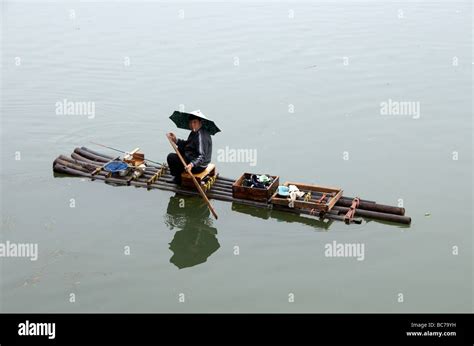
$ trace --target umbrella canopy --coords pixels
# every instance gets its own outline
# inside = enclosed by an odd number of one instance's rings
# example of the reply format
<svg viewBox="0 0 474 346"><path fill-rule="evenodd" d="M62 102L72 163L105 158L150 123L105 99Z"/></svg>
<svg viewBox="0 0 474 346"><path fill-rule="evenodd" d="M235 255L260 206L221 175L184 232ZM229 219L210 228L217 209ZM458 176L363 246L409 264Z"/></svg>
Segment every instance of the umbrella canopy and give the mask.
<svg viewBox="0 0 474 346"><path fill-rule="evenodd" d="M221 131L214 122L214 121L206 117L200 110L189 112L185 112L175 111L169 118L176 124L178 128L185 129L189 129L189 117L192 115L197 117L202 120L202 126L210 135L214 135Z"/></svg>

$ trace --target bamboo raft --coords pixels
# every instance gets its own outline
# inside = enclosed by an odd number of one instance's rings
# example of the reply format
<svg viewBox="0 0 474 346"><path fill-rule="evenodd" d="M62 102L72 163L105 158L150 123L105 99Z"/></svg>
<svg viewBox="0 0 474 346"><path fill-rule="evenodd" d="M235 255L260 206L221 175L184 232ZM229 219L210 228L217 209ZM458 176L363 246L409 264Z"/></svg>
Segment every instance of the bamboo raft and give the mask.
<svg viewBox="0 0 474 346"><path fill-rule="evenodd" d="M321 220L330 220L347 221L346 214L353 209L353 216L349 222L360 224L364 218L406 225L411 224L411 218L405 215L405 208L381 204L369 200L359 199L356 208L353 207L354 197L341 196L330 211L315 215L312 211L305 209L298 209L271 203L271 201L262 202L233 197L232 186L236 180L218 175L212 181L212 185L207 188L206 194L208 198L261 208L279 210L295 214L301 214L311 216ZM71 156L60 155L53 162L53 172L70 176L89 178L93 180L99 180L116 185L131 185L151 189L159 189L190 196L200 196L195 189L179 186L172 182L172 178L166 165L148 163L144 172L137 180L129 177L110 176L110 174L100 169L105 164L116 158L84 147L75 149ZM311 198L316 199L321 198L322 194L314 193Z"/></svg>

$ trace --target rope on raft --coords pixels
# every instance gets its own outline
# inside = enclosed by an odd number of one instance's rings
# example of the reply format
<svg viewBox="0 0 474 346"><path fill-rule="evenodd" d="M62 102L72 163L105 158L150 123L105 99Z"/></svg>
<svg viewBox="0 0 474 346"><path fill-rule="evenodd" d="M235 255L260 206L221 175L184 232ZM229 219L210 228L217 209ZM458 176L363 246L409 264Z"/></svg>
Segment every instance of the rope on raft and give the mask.
<svg viewBox="0 0 474 346"><path fill-rule="evenodd" d="M347 224L349 224L354 217L355 215L356 208L359 207L360 202L360 198L359 197L355 197L353 200L351 205L344 217L344 222Z"/></svg>
<svg viewBox="0 0 474 346"><path fill-rule="evenodd" d="M154 183L161 177L166 173L167 165L163 163L161 166L161 167L152 177L147 180L147 185L150 185Z"/></svg>
<svg viewBox="0 0 474 346"><path fill-rule="evenodd" d="M217 175L213 175L215 176L210 177L206 183L202 186L203 191L206 192L210 189L211 189L215 182L217 178Z"/></svg>

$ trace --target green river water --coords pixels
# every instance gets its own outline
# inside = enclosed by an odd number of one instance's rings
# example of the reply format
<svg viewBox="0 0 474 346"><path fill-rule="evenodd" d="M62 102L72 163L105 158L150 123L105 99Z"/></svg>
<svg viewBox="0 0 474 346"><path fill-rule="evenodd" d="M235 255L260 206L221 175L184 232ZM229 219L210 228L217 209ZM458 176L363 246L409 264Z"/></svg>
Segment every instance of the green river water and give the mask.
<svg viewBox="0 0 474 346"><path fill-rule="evenodd" d="M8 1L2 3L1 170L1 242L38 243L38 259L1 257L0 312L473 312L472 217L472 5L470 1L324 1L226 2L199 1L48 2ZM279 174L279 179L342 187L346 196L357 196L389 205L403 204L412 220L411 227L372 221L348 226L341 222L323 223L310 218L212 200L220 220L213 220L198 197L187 198L165 191L113 186L80 178L54 177L51 164L59 154L68 155L80 145L100 150L88 142L96 141L128 151L139 146L151 160L164 161L171 149L164 134L172 129L180 137L188 136L185 130L176 130L168 117L179 108L190 111L198 108L216 121L222 131L215 136L213 158L221 175L235 178L246 172ZM325 257L325 245L334 242L364 244L365 259ZM94 114L60 114L56 106L65 101L94 103ZM218 159L219 152L226 149L256 152L256 163ZM399 115L392 107L388 115L382 108L394 102L412 102L417 108Z"/></svg>

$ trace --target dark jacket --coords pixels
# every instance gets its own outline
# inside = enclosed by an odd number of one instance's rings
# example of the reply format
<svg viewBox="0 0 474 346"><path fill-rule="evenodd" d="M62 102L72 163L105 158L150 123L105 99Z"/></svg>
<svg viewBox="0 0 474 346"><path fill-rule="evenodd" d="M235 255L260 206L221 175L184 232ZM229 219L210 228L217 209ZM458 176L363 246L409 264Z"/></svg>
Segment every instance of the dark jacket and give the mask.
<svg viewBox="0 0 474 346"><path fill-rule="evenodd" d="M205 168L211 162L212 152L212 139L209 133L205 129L201 127L197 132L191 131L187 140L178 139L177 144L180 151L184 154L186 159L188 163L192 163L194 167L201 167Z"/></svg>

